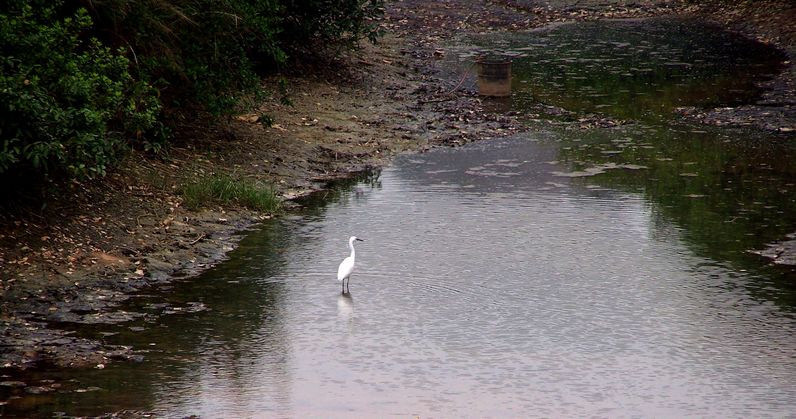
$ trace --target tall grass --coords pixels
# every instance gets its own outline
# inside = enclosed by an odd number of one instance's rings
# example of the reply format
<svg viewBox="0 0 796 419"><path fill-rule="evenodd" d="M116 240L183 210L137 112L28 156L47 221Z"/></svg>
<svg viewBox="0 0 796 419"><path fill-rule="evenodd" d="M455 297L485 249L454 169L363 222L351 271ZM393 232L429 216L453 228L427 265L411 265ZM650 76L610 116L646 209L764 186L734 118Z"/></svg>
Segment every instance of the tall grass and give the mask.
<svg viewBox="0 0 796 419"><path fill-rule="evenodd" d="M195 181L184 185L181 190L185 207L194 210L213 205L235 205L264 212L275 212L279 210L281 205L273 187L260 184L247 179L237 178L224 174L214 174L202 177Z"/></svg>

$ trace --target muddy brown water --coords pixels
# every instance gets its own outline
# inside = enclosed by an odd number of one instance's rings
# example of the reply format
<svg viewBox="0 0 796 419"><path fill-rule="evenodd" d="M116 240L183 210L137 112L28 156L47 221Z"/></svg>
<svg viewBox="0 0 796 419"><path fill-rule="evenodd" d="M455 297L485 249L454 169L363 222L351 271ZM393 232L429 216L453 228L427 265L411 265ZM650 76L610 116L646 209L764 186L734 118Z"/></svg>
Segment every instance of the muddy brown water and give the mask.
<svg viewBox="0 0 796 419"><path fill-rule="evenodd" d="M711 29L662 20L655 25L610 22L563 26L546 32L469 41L462 49L502 44L517 50L545 44L544 55L577 56L583 48L565 39L589 37L607 48L622 35L629 60L640 60L629 46L656 41L649 49L671 57L643 62L656 76L631 84L643 101L610 97L614 66L588 71L553 60L550 72L521 71L510 107L529 114L536 111L522 105L536 101L587 113L601 108L606 116L634 121L611 129L540 128L530 119L531 131L518 137L399 158L390 168L344 183L309 202L305 212L269 222L250 234L222 265L160 293L137 298L127 309L148 314L135 322L82 328L76 333L136 347L146 358L141 364L117 363L96 369L39 371L23 378L33 391L4 386L0 414L11 416L93 415L125 409L152 411L157 417L525 417L529 416L666 417L790 417L796 409L796 277L792 269L777 267L749 252L796 230L796 151L791 142L752 131L687 125L670 116L671 107L755 100L754 80L762 80L775 66L776 54ZM334 274L351 233L367 240L357 245L357 270L350 283L351 295L342 295ZM695 39L703 40L710 62L674 51L690 49ZM727 95L725 81L711 86L711 75L739 80L737 95ZM666 64L672 60L708 70L683 73ZM578 74L572 83L554 82L558 71ZM528 54L514 68L529 68L540 55ZM670 28L666 42L643 31L661 31ZM49 379L62 385L48 392ZM667 105L654 101L663 91Z"/></svg>

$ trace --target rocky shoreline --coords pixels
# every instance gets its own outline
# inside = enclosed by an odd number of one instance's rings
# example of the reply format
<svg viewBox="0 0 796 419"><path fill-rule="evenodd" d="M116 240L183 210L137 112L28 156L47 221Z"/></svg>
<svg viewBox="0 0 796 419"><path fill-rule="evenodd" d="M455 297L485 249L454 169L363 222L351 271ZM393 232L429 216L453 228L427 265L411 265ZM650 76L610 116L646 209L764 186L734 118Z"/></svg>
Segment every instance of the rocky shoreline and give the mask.
<svg viewBox="0 0 796 419"><path fill-rule="evenodd" d="M190 146L176 144L166 157L154 159L133 153L119 170L93 185L70 184L71 203L58 202L47 213L4 217L5 228L0 232L0 328L0 366L9 378L20 370L51 365L62 367L94 367L118 360L140 360L133 348L106 345L102 342L73 336L69 325L125 322L137 315L118 310L135 293L195 274L223 260L246 230L271 215L235 208L212 207L196 213L182 207L178 184L201 174L233 172L247 178L273 183L285 202L323 189L328 181L387 164L398 153L465 144L480 139L507 136L523 129L513 115L489 113L474 92L456 88L457 77L441 74L438 64L445 51L442 42L463 31L523 30L573 20L684 15L708 20L776 45L794 57L796 41L792 25L778 25L779 17L796 16L794 6L772 1L767 19L763 7L755 14L745 14L717 3L699 7L683 1L639 2L623 7L593 6L585 2L556 2L510 1L472 5L467 1L429 2L410 0L390 2L383 25L387 35L378 46L368 45L321 70L309 70L297 75L288 74L290 106L276 99L264 103L255 113L242 115L221 126L199 127L182 135L202 139ZM796 121L796 69L790 63L758 103L742 107L686 112L685 116L706 123L749 125L792 139ZM795 260L796 246L782 245L773 253L778 261ZM270 125L258 120L263 113L274 119ZM264 81L276 91L277 79Z"/></svg>

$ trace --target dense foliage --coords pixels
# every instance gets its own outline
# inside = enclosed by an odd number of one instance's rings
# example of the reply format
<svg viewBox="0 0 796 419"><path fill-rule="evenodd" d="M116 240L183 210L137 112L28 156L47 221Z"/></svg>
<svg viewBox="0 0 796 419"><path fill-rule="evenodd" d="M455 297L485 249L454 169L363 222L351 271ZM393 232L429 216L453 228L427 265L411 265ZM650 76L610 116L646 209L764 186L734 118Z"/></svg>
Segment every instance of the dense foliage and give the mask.
<svg viewBox="0 0 796 419"><path fill-rule="evenodd" d="M200 109L217 116L234 112L242 99L258 93L259 76L275 70L292 53L353 46L362 38L376 39L376 20L382 12L382 0L88 0L82 2L0 0L0 176L28 173L48 175L63 174L83 179L102 175L122 148L133 146L158 150L167 136L166 115Z"/></svg>
<svg viewBox="0 0 796 419"><path fill-rule="evenodd" d="M375 42L379 32L378 27L374 19L382 13L383 1L349 0L284 0L283 29L280 39L289 49L309 51L326 46L352 46L363 37L367 37L370 41Z"/></svg>
<svg viewBox="0 0 796 419"><path fill-rule="evenodd" d="M103 173L120 146L122 132L139 133L153 127L159 108L156 93L143 82L134 80L128 72L128 60L92 38L82 38L78 35L92 24L86 10L80 9L65 16L59 16L58 4L46 6L20 2L0 16L0 42L2 46L0 81L0 171L45 171L61 169L76 177L90 177Z"/></svg>
<svg viewBox="0 0 796 419"><path fill-rule="evenodd" d="M96 23L97 33L105 43L125 48L134 61L134 69L154 81L163 94L161 99L169 106L200 106L216 115L228 112L236 105L240 93L250 91L257 85L258 78L254 70L259 61L264 60L271 64L281 62L285 55L277 40L282 6L275 0L177 0L173 1L155 0L106 0L86 2Z"/></svg>

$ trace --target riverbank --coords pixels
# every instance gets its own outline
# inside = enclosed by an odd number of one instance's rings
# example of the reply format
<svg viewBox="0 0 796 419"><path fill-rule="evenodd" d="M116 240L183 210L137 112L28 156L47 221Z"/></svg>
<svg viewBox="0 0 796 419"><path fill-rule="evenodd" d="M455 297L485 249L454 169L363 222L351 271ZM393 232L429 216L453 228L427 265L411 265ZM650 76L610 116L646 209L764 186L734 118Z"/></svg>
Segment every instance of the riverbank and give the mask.
<svg viewBox="0 0 796 419"><path fill-rule="evenodd" d="M99 366L117 359L138 360L133 348L108 346L99 341L75 337L72 330L78 324L124 322L138 315L120 311L118 307L135 292L195 274L222 260L246 229L275 214L261 214L240 208L214 206L198 212L185 209L179 191L182 184L212 173L232 173L238 177L273 184L284 201L322 189L327 181L386 164L397 153L464 144L472 141L510 135L522 129L512 114L490 113L475 92L458 85L464 75L442 73L439 64L446 56L445 41L464 32L531 29L557 22L606 18L637 18L678 14L707 19L779 46L794 55L793 31L777 19L788 14L785 3L770 2L771 8L759 7L756 15L719 5L698 7L682 2L641 2L626 6L590 6L588 2L533 2L471 3L463 1L429 2L412 0L391 2L382 25L387 34L378 45L363 45L363 49L318 67L286 75L290 105L276 97L264 103L257 110L214 126L200 122L180 135L194 138L189 148L178 141L165 156L154 158L132 152L120 169L97 183L63 185L69 191L42 211L4 217L0 241L0 300L3 343L0 347L0 365L14 370L52 364L59 366ZM706 110L703 114L734 123L744 123L788 136L794 124L794 72L792 64L769 88L763 103L733 109ZM776 108L777 121L756 125L739 117L748 114L754 122L764 120ZM264 81L270 91L278 91L278 79ZM703 117L705 123L715 123L712 117Z"/></svg>

